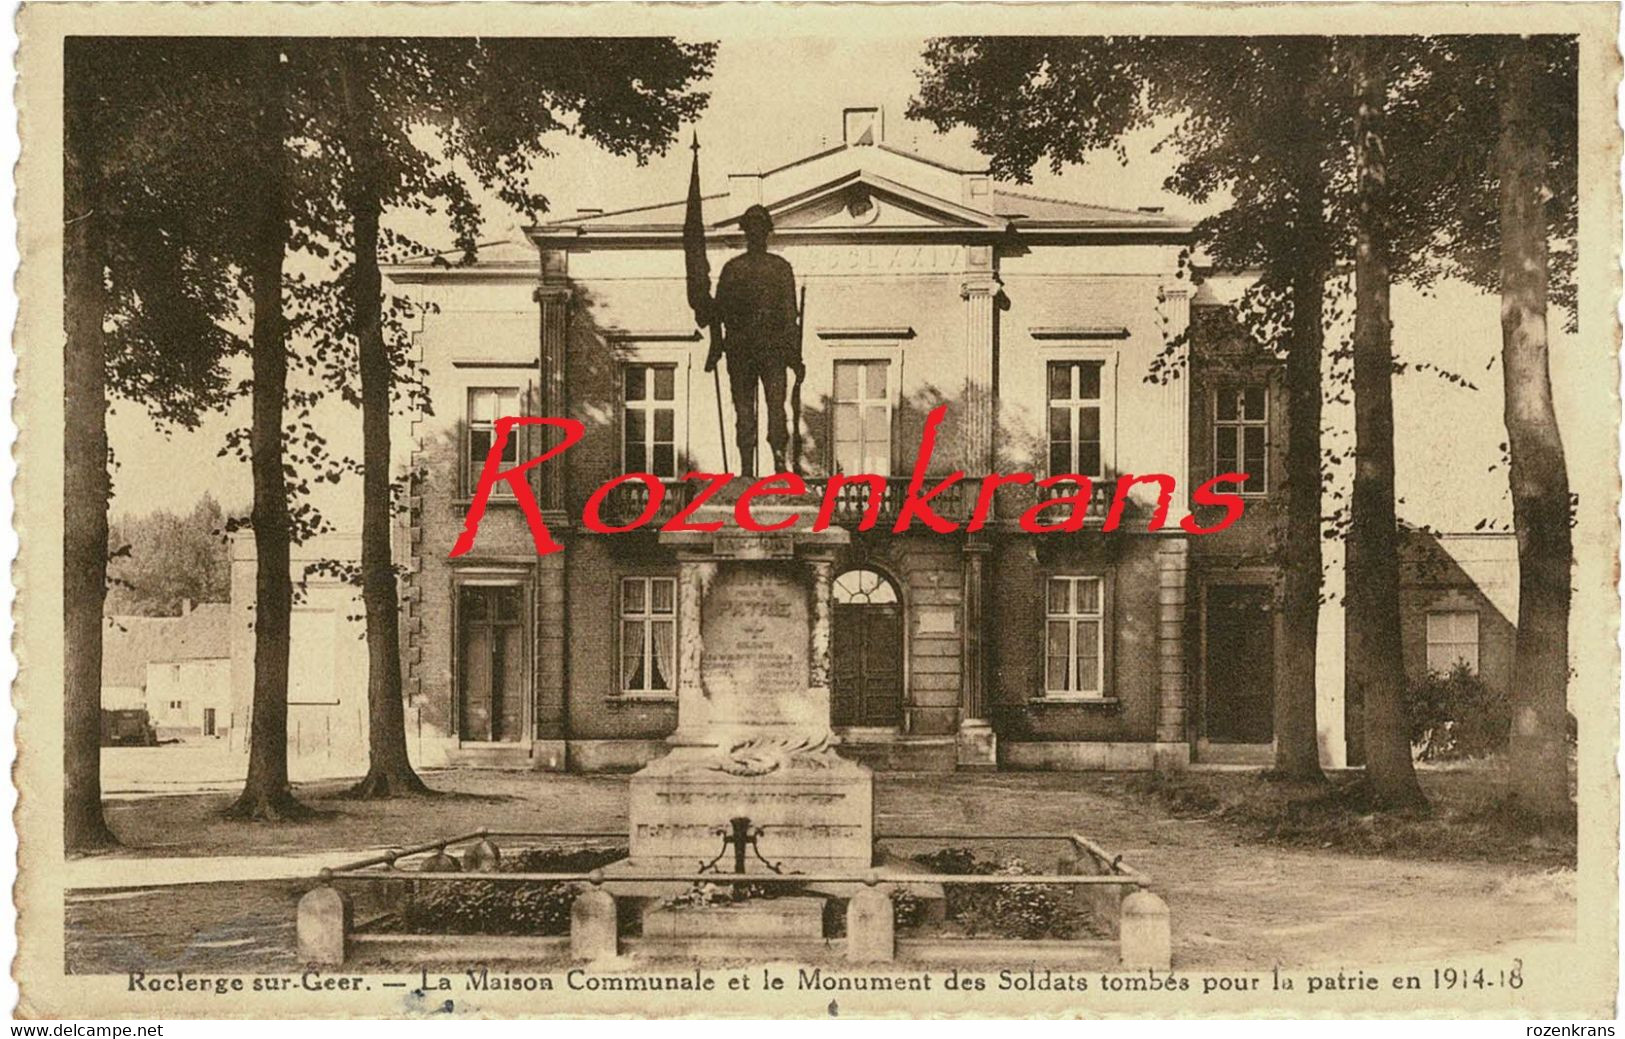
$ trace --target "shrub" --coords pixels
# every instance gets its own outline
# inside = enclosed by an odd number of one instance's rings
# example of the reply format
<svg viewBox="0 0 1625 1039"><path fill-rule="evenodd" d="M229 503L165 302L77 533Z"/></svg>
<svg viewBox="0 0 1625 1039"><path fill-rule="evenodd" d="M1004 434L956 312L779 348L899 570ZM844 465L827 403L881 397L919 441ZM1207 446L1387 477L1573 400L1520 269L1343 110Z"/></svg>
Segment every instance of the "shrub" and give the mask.
<svg viewBox="0 0 1625 1039"><path fill-rule="evenodd" d="M1029 939L1073 937L1082 923L1069 889L1033 884L961 885L945 884L946 917L969 934ZM914 859L934 873L970 875L1006 874L1014 877L1041 872L1020 858L1011 857L995 861L982 859L967 848L952 848L916 855ZM894 915L900 927L917 922L923 907L911 897L906 903L894 896Z"/></svg>
<svg viewBox="0 0 1625 1039"><path fill-rule="evenodd" d="M413 879L398 909L401 926L412 933L528 935L560 935L568 933L571 909L578 887L570 883L501 883L482 880L450 881L424 874L422 879ZM501 861L500 872L586 872L626 857L627 848L529 848Z"/></svg>
<svg viewBox="0 0 1625 1039"><path fill-rule="evenodd" d="M1406 708L1411 741L1420 760L1447 760L1482 757L1504 749L1508 740L1511 719L1508 701L1504 693L1489 686L1464 663L1459 662L1446 674L1431 672L1424 678L1407 683Z"/></svg>

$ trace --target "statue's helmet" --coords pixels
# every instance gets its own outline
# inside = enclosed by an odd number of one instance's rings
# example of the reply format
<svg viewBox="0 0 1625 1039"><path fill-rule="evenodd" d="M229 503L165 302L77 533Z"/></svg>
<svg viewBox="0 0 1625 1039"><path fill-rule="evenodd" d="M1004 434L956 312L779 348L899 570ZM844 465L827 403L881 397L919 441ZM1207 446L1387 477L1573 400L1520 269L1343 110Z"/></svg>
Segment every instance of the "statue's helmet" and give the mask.
<svg viewBox="0 0 1625 1039"><path fill-rule="evenodd" d="M745 210L740 219L740 227L747 231L757 228L764 232L771 232L773 228L773 222L769 210L761 204L753 204Z"/></svg>

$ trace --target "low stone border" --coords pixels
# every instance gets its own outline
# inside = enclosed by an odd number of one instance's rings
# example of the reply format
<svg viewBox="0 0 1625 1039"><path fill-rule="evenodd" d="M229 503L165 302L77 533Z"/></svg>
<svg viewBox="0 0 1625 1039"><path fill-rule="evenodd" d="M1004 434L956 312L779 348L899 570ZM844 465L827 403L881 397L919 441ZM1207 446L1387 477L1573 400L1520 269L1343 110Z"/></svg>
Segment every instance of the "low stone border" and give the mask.
<svg viewBox="0 0 1625 1039"><path fill-rule="evenodd" d="M580 873L493 872L500 855L486 830L321 871L320 884L301 898L297 912L298 955L310 965L337 966L360 954L417 961L517 959L593 961L633 952L670 951L672 940L620 937L614 888L631 883L726 882L735 875L636 870L608 876L603 869ZM859 885L846 904L846 938L763 942L766 958L781 959L803 944L820 959L837 956L850 963L917 962L1076 963L1083 954L1114 958L1125 969L1168 969L1171 963L1171 927L1167 903L1149 889L1149 879L1082 836L1067 834L1011 835L923 834L895 836L894 840L1014 841L1065 840L1069 850L1058 858L1055 874L937 874L870 871L862 876L745 874L749 882ZM428 854L415 873L432 873L436 881L559 882L583 884L572 905L569 937L474 935L412 935L356 929L350 897L333 883L339 879L404 879L400 859ZM1103 919L1118 926L1119 941L897 938L891 892L922 883L1068 885ZM510 834L546 838L619 836L608 834ZM748 941L728 940L732 955L746 955ZM703 941L687 942L693 955L705 959ZM468 843L461 863L446 849ZM492 956L493 944L502 946L501 954Z"/></svg>

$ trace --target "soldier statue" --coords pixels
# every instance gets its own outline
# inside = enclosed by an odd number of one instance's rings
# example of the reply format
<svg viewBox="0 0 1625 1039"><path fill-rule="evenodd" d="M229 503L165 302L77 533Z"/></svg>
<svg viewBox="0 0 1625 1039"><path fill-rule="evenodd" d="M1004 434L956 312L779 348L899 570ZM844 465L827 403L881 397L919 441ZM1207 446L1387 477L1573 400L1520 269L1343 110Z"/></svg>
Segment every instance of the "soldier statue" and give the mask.
<svg viewBox="0 0 1625 1039"><path fill-rule="evenodd" d="M786 453L790 438L785 408L788 370L794 372L798 383L804 378L794 272L787 260L766 250L773 223L765 206L753 205L744 212L740 222L746 238L746 252L731 259L723 266L717 285L712 316L722 326L722 335L714 338L705 369L712 372L723 353L727 355L729 383L736 416L736 442L740 451L742 476L755 477L755 450L758 436L757 387L761 385L767 408L767 439L773 455L774 472L786 472Z"/></svg>

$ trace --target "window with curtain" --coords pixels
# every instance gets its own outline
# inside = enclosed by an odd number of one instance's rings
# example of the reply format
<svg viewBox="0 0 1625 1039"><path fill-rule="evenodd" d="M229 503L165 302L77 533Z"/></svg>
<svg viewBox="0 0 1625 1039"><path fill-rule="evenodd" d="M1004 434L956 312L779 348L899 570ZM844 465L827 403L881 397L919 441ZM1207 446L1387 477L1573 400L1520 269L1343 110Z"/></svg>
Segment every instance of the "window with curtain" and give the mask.
<svg viewBox="0 0 1625 1039"><path fill-rule="evenodd" d="M833 471L848 474L871 474L889 478L892 453L892 412L889 388L889 361L884 359L835 360L833 376Z"/></svg>
<svg viewBox="0 0 1625 1039"><path fill-rule="evenodd" d="M621 579L620 633L621 691L629 695L671 695L676 689L676 652L675 647L676 591L674 578L638 576Z"/></svg>
<svg viewBox="0 0 1625 1039"><path fill-rule="evenodd" d="M1448 674L1458 662L1465 662L1475 674L1479 669L1479 614L1475 611L1429 611L1426 617L1427 639L1426 655L1428 671Z"/></svg>
<svg viewBox="0 0 1625 1039"><path fill-rule="evenodd" d="M623 369L623 472L648 472L664 480L677 478L676 426L676 364L629 363Z"/></svg>
<svg viewBox="0 0 1625 1039"><path fill-rule="evenodd" d="M494 442L494 425L497 418L519 416L521 412L519 404L520 392L516 387L498 388L471 388L468 392L466 419L466 443L463 488L465 494L473 492ZM519 437L516 430L506 441L501 458L505 466L518 463ZM505 480L493 488L493 494L506 495L513 493Z"/></svg>
<svg viewBox="0 0 1625 1039"><path fill-rule="evenodd" d="M1047 367L1049 476L1074 473L1096 479L1103 477L1102 420L1102 382L1103 360L1087 361L1051 361Z"/></svg>
<svg viewBox="0 0 1625 1039"><path fill-rule="evenodd" d="M1248 479L1239 486L1240 494L1264 494L1268 488L1267 458L1268 422L1268 393L1263 385L1222 388L1217 392L1215 414L1215 473L1242 472L1248 474Z"/></svg>
<svg viewBox="0 0 1625 1039"><path fill-rule="evenodd" d="M1096 576L1052 576L1046 580L1046 620L1045 695L1060 698L1100 697L1104 695L1103 678L1104 634L1103 578Z"/></svg>

